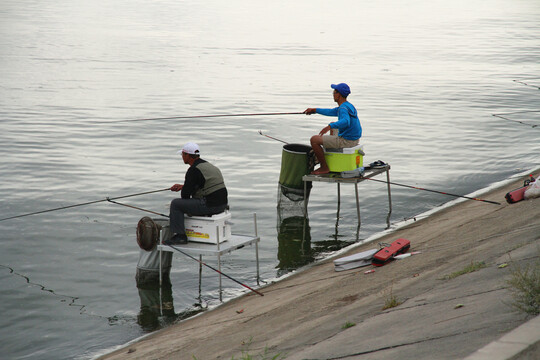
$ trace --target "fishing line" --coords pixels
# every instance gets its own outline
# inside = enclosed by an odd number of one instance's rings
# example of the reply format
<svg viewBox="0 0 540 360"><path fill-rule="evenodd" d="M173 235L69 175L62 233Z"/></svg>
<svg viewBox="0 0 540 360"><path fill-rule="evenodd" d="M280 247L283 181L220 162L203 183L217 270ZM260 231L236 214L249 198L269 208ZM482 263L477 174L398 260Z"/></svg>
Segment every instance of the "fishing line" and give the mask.
<svg viewBox="0 0 540 360"><path fill-rule="evenodd" d="M0 219L0 221L3 221L18 218L34 215L50 212L67 209L76 207L89 205L107 201L137 196L154 193L163 191L170 190L170 188L166 188L164 189L156 190L139 193L127 195L120 196L111 198L108 197L104 199L92 201L87 202L78 204L71 205L50 209L29 213L17 215Z"/></svg>
<svg viewBox="0 0 540 360"><path fill-rule="evenodd" d="M175 250L192 259L196 261L200 264L205 266L211 269L237 283L244 287L261 296L264 296L264 294L244 284L228 275L223 273L217 269L203 262L188 254L172 245L167 245L169 246Z"/></svg>
<svg viewBox="0 0 540 360"><path fill-rule="evenodd" d="M540 78L527 78L529 79L513 80L513 81L517 83L523 84L523 85L535 88L539 90L540 90L540 87L538 86L526 83L525 81L532 80L536 80L540 79Z"/></svg>
<svg viewBox="0 0 540 360"><path fill-rule="evenodd" d="M296 115L303 114L303 112L277 112L275 113L258 113L236 114L227 114L205 115L183 116L164 117L154 118L148 118L130 119L111 121L99 121L96 123L113 123L132 122L149 121L168 120L189 119L206 118L229 117L238 117L261 116L265 116L288 115Z"/></svg>
<svg viewBox="0 0 540 360"><path fill-rule="evenodd" d="M39 287L41 291L47 292L57 297L65 299L66 300L59 300L62 302L66 302L68 298L70 300L67 306L71 306L79 308L79 312L81 315L84 314L90 316L107 319L106 317L101 316L93 314L86 313L86 305L80 304L75 303L80 298L72 296L60 294L51 289L50 289L45 286L41 284L32 282L28 276L21 274L17 272L11 267L0 264L0 267L2 267L9 270L10 274L18 276L24 279L27 284L34 286Z"/></svg>
<svg viewBox="0 0 540 360"><path fill-rule="evenodd" d="M501 203L493 201L477 198L460 195L453 194L445 192L423 188L393 182L389 182L384 180L380 180L371 178L363 178L365 179L393 185L405 187L420 190L451 196L463 198L471 200L479 201L498 205L501 205Z"/></svg>
<svg viewBox="0 0 540 360"><path fill-rule="evenodd" d="M531 124L517 120L508 118L502 115L526 114L524 113L535 113L540 112L540 110L535 110L533 111L522 111L506 113L492 114L492 116L496 117L509 121L520 123L524 125L530 126L533 128L535 128L539 126L537 125Z"/></svg>

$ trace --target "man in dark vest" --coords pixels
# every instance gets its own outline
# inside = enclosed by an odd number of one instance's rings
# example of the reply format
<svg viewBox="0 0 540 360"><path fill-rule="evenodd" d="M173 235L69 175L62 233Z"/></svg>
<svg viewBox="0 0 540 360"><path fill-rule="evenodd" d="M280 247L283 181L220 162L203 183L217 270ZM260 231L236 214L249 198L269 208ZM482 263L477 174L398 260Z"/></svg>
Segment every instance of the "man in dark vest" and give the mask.
<svg viewBox="0 0 540 360"><path fill-rule="evenodd" d="M228 194L221 171L216 167L208 162L200 158L200 150L197 144L189 142L179 151L185 164L189 164L190 166L186 173L184 184L176 184L171 187L171 191L181 191L181 198L173 199L170 206L170 229L172 236L170 240L163 242L167 245L175 245L187 243L187 237L185 232L184 219L184 214L194 215L198 216L205 215L211 215L223 212L227 207L228 200L227 199Z"/></svg>

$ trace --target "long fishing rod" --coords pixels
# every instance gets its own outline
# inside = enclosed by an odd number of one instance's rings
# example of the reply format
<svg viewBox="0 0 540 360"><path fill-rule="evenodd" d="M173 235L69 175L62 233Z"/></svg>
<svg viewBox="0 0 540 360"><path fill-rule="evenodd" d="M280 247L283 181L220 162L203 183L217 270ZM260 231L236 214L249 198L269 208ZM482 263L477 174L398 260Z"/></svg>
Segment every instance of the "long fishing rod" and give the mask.
<svg viewBox="0 0 540 360"><path fill-rule="evenodd" d="M169 218L169 215L167 215L149 210L138 207L131 205L123 203L117 202L107 197L106 200L109 202L119 205L142 211Z"/></svg>
<svg viewBox="0 0 540 360"><path fill-rule="evenodd" d="M131 122L148 121L167 120L190 119L205 118L228 117L237 117L260 116L265 116L288 115L296 115L303 114L303 112L276 112L274 113L255 113L233 114L226 114L206 115L184 116L165 117L153 118L147 118L133 119L110 121L104 121L99 123L112 123Z"/></svg>
<svg viewBox="0 0 540 360"><path fill-rule="evenodd" d="M239 284L257 294L261 296L265 296L262 293L244 284L228 275L213 267L201 261L181 250L172 245L167 245L169 246L175 250L190 258L207 267L226 277L235 282Z"/></svg>
<svg viewBox="0 0 540 360"><path fill-rule="evenodd" d="M391 182L387 182L387 181L370 178L365 178L363 179L371 180L384 183L388 183L393 185L411 188L414 189L420 190L437 193L446 195L451 196L464 198L472 200L480 201L494 204L501 205L499 202L492 201L460 195L453 194L440 191L432 190L413 186ZM268 138L288 144L288 143L282 140L263 134L261 130L259 130L259 134Z"/></svg>
<svg viewBox="0 0 540 360"><path fill-rule="evenodd" d="M161 189L133 194L120 196L111 198L107 198L99 200L91 201L83 203L71 205L50 209L23 214L13 216L0 219L1 222L6 220L24 217L34 215L55 211L67 209L77 207L94 204L107 201L125 198L137 196L154 193L163 191L170 190L170 188Z"/></svg>
<svg viewBox="0 0 540 360"><path fill-rule="evenodd" d="M392 182L387 182L387 181L370 178L363 178L365 179L394 185L399 186L425 191L442 194L445 195L457 197L464 198L471 200L479 201L498 205L501 205L501 203L493 201L477 198L460 195L453 194L445 192L439 191L408 185Z"/></svg>
<svg viewBox="0 0 540 360"><path fill-rule="evenodd" d="M199 260L192 256L175 247L171 245L167 245L169 246L177 251L190 258L196 261L202 265L204 265L213 270L235 282L239 284L256 293L261 296L265 295L261 293L244 284L228 275ZM169 218L169 215L161 214L157 212L130 205L114 201L108 197L107 200L108 201L115 204L120 205L150 213L162 216Z"/></svg>

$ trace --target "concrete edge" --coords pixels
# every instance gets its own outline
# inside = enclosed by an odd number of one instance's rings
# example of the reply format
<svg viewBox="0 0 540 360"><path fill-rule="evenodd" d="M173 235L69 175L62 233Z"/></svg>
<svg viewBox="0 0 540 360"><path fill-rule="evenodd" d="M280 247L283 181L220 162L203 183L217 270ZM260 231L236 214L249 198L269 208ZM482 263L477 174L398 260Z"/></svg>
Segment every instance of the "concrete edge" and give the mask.
<svg viewBox="0 0 540 360"><path fill-rule="evenodd" d="M497 340L492 342L468 356L463 360L509 360L514 358L521 353L534 346L540 341L540 315L539 315L506 334Z"/></svg>

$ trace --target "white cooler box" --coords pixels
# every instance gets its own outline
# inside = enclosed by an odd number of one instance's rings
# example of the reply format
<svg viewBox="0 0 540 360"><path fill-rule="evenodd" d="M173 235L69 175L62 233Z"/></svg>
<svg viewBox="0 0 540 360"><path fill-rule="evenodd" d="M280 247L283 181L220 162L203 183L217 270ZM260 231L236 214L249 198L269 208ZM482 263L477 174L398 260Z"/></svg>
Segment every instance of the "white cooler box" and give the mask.
<svg viewBox="0 0 540 360"><path fill-rule="evenodd" d="M185 215L184 221L186 233L188 240L189 241L213 244L217 244L218 232L219 230L219 242L221 243L230 239L231 235L231 225L230 221L232 214L228 211L210 216L191 216Z"/></svg>

